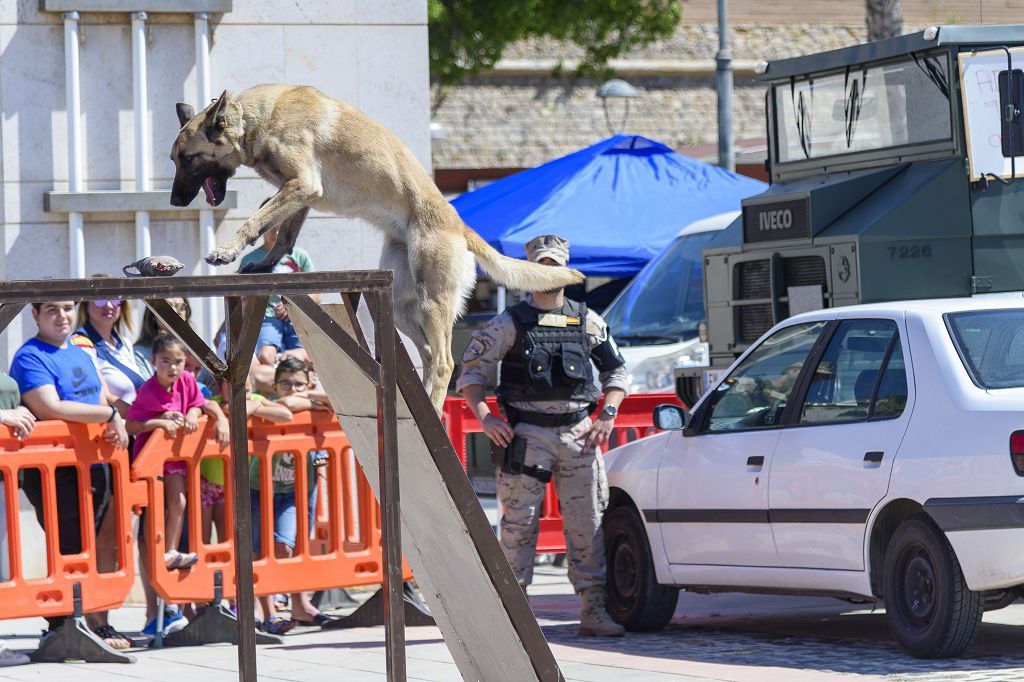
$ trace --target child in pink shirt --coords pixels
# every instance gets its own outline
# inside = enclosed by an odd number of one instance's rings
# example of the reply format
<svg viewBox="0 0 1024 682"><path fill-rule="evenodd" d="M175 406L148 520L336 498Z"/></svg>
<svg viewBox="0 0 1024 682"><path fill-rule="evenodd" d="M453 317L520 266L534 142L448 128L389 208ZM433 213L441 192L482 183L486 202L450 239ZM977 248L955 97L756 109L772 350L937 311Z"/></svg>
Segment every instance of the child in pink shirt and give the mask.
<svg viewBox="0 0 1024 682"><path fill-rule="evenodd" d="M154 430L163 429L170 437L175 437L179 428L190 434L198 430L198 419L205 401L195 377L185 369L187 356L182 344L172 336L163 333L154 340L152 362L156 373L139 387L135 400L127 412L127 432L137 434L132 457L138 455ZM171 461L164 464L164 484L167 515L165 563L168 569L183 569L193 565L199 557L193 552L184 554L177 551L183 529L186 500L187 465L180 461Z"/></svg>

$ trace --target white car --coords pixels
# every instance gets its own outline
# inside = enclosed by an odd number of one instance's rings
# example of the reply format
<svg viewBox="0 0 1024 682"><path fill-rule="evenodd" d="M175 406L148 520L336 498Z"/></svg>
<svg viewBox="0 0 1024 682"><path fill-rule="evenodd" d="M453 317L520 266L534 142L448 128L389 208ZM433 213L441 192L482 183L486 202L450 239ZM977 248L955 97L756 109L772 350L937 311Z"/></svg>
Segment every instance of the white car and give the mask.
<svg viewBox="0 0 1024 682"><path fill-rule="evenodd" d="M658 406L654 423L668 431L619 447L605 455L612 498L604 518L609 612L630 630L658 630L671 620L679 589L828 595L855 601L883 600L892 632L907 651L918 657L956 656L972 643L984 610L1009 605L1024 582L1024 301L978 298L883 303L822 310L793 317L775 326L732 365L688 414L673 406Z"/></svg>

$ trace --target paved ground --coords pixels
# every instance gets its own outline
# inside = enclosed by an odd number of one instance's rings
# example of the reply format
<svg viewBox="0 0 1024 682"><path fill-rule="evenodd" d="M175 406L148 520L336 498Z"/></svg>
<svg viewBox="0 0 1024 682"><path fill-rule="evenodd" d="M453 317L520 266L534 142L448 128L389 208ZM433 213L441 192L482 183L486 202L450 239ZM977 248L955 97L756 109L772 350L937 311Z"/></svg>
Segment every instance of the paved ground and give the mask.
<svg viewBox="0 0 1024 682"><path fill-rule="evenodd" d="M567 680L585 682L669 682L720 680L747 682L841 680L978 681L1024 680L1024 602L986 615L979 638L964 658L950 661L919 661L902 653L888 633L883 614L829 599L738 595L683 595L673 623L661 634L632 634L620 640L579 639L575 635L578 600L572 595L563 570L542 566L530 598ZM384 681L383 628L332 631L299 628L286 636L284 645L259 647L259 680L309 682L320 680ZM0 680L54 680L66 678L71 682L113 681L138 679L173 682L199 682L237 679L236 650L227 644L204 647L138 651L136 665L39 664L0 670ZM408 679L441 682L461 679L436 628L408 628ZM0 636L18 650L32 650L42 619L0 621ZM141 627L143 613L137 608L123 608L111 617L115 625L127 631Z"/></svg>

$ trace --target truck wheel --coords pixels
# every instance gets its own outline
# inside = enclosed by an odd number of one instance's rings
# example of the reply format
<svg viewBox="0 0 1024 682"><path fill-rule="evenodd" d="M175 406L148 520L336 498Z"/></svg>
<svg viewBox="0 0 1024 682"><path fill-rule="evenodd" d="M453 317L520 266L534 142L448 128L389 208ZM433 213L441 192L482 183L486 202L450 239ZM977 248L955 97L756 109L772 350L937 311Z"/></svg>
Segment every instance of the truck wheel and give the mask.
<svg viewBox="0 0 1024 682"><path fill-rule="evenodd" d="M660 585L656 579L651 552L644 525L635 509L627 504L616 507L605 516L603 531L607 564L607 610L614 620L630 631L656 631L665 627L670 621L675 610L678 598L678 588Z"/></svg>
<svg viewBox="0 0 1024 682"><path fill-rule="evenodd" d="M969 589L949 541L926 515L921 514L909 519L899 526L888 544L884 560L883 577L883 591L887 620L895 637L911 655L921 658L938 658L958 656L975 640L984 605L982 594Z"/></svg>

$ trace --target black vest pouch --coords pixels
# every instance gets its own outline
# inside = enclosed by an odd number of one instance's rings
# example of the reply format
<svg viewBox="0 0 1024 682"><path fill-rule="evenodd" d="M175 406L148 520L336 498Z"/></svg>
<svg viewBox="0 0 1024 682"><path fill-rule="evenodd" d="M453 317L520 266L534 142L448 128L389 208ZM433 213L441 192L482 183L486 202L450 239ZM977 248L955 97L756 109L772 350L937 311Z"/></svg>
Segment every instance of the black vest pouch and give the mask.
<svg viewBox="0 0 1024 682"><path fill-rule="evenodd" d="M527 361L527 368L531 387L535 389L551 389L553 386L552 369L552 356L549 350L540 346L533 346L530 350Z"/></svg>
<svg viewBox="0 0 1024 682"><path fill-rule="evenodd" d="M577 384L586 379L589 373L589 355L581 344L568 342L561 344L561 356L562 370L569 383L573 384Z"/></svg>

